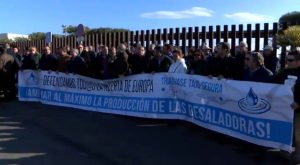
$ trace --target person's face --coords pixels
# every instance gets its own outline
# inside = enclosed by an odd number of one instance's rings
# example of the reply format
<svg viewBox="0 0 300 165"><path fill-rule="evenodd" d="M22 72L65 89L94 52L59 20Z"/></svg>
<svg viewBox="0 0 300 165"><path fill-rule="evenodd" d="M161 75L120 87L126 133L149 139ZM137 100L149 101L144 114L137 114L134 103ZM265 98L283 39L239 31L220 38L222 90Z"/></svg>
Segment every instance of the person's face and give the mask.
<svg viewBox="0 0 300 165"><path fill-rule="evenodd" d="M244 53L245 52L247 51L247 47L243 44L240 44L239 46L240 52Z"/></svg>
<svg viewBox="0 0 300 165"><path fill-rule="evenodd" d="M107 46L102 49L103 54L108 54L109 52L109 50Z"/></svg>
<svg viewBox="0 0 300 165"><path fill-rule="evenodd" d="M154 50L154 53L156 57L160 57L161 55L160 51L156 50Z"/></svg>
<svg viewBox="0 0 300 165"><path fill-rule="evenodd" d="M176 62L180 57L181 57L179 53L177 52L173 52L172 55L173 53L173 57Z"/></svg>
<svg viewBox="0 0 300 165"><path fill-rule="evenodd" d="M116 54L116 47L115 49L114 47L110 49L110 51L111 55L115 56Z"/></svg>
<svg viewBox="0 0 300 165"><path fill-rule="evenodd" d="M14 54L18 53L18 48L13 48L13 53L16 53Z"/></svg>
<svg viewBox="0 0 300 165"><path fill-rule="evenodd" d="M272 53L272 51L267 49L268 50L264 50L263 53L263 55L268 56L270 56Z"/></svg>
<svg viewBox="0 0 300 165"><path fill-rule="evenodd" d="M199 52L195 52L194 55L194 61L197 61L202 59L201 53Z"/></svg>
<svg viewBox="0 0 300 165"><path fill-rule="evenodd" d="M145 52L145 51L144 47L140 47L142 48L137 48L137 54L141 56L144 56Z"/></svg>
<svg viewBox="0 0 300 165"><path fill-rule="evenodd" d="M83 45L79 45L78 47L78 51L81 53L82 52L84 48Z"/></svg>
<svg viewBox="0 0 300 165"><path fill-rule="evenodd" d="M72 57L74 57L78 55L77 51L73 50L72 49L70 53Z"/></svg>
<svg viewBox="0 0 300 165"><path fill-rule="evenodd" d="M300 61L295 59L296 58L292 55L287 55L286 58L286 67L289 69L294 69L299 67L300 65Z"/></svg>
<svg viewBox="0 0 300 165"><path fill-rule="evenodd" d="M45 54L47 55L51 54L51 51L49 47L45 47L44 50Z"/></svg>
<svg viewBox="0 0 300 165"><path fill-rule="evenodd" d="M226 50L222 48L222 45L217 45L216 49L218 57L219 56L220 57L224 57L226 54Z"/></svg>
<svg viewBox="0 0 300 165"><path fill-rule="evenodd" d="M245 56L245 66L250 69L255 69L256 65L255 66L255 62L252 56L248 54Z"/></svg>
<svg viewBox="0 0 300 165"><path fill-rule="evenodd" d="M28 51L32 54L35 54L36 53L36 49L34 48L32 48Z"/></svg>

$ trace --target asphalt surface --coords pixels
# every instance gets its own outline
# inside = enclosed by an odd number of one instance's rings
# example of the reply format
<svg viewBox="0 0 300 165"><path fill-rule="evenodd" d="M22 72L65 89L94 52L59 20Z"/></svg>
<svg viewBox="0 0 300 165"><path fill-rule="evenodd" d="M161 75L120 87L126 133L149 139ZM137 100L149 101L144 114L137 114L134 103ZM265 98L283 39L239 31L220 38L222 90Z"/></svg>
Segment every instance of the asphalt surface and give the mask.
<svg viewBox="0 0 300 165"><path fill-rule="evenodd" d="M136 118L127 116L113 115L62 107L45 105L39 103L12 101L0 101L0 165L95 165L111 165L115 164L142 165L178 165L192 165L197 164L214 165L225 164L234 165L241 164L246 165L261 164L280 165L291 164L286 154L276 151L271 151L267 148L255 145L220 134L194 125L186 122L174 120L160 120Z"/></svg>

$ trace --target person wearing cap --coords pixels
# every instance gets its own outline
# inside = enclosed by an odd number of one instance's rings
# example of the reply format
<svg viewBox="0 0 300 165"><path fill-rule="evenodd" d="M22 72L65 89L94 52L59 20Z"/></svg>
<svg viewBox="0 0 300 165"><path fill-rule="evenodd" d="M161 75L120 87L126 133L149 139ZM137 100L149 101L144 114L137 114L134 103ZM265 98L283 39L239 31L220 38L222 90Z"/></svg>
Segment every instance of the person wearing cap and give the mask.
<svg viewBox="0 0 300 165"><path fill-rule="evenodd" d="M287 79L289 75L298 77L295 84L293 88L292 86L293 94L293 102L291 106L295 113L294 116L294 122L293 147L295 148L295 152L292 153L293 159L296 163L300 163L300 143L299 141L300 137L299 138L300 131L299 133L300 128L296 128L297 126L299 127L298 115L295 115L300 113L300 51L291 51L286 57L286 68L280 71L274 76L273 83L276 83L283 84L286 79Z"/></svg>
<svg viewBox="0 0 300 165"><path fill-rule="evenodd" d="M268 45L266 45L263 50L263 54L265 61L265 67L272 71L273 74L276 74L278 71L280 67L280 63L278 58L276 56L273 51L273 47Z"/></svg>
<svg viewBox="0 0 300 165"><path fill-rule="evenodd" d="M234 58L230 55L230 47L229 43L225 42L221 42L217 45L216 49L216 53L211 59L207 61L208 63L208 76L211 77L217 77L221 79L222 78L235 79L236 74L235 64Z"/></svg>
<svg viewBox="0 0 300 165"><path fill-rule="evenodd" d="M201 47L201 49L204 54L205 60L206 60L211 57L212 57L212 55L211 48L208 46L207 45L205 42Z"/></svg>

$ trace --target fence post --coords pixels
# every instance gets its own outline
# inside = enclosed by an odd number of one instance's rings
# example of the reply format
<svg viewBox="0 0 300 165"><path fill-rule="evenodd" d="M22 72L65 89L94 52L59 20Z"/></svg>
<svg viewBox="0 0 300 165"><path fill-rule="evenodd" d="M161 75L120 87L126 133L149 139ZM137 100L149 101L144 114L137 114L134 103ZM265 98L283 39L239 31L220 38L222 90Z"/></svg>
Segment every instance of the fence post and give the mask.
<svg viewBox="0 0 300 165"><path fill-rule="evenodd" d="M173 47L174 43L174 30L175 29L171 28L169 30L169 41L170 45L172 45Z"/></svg>
<svg viewBox="0 0 300 165"><path fill-rule="evenodd" d="M220 25L217 25L216 28L216 44L220 43L221 37L221 32Z"/></svg>
<svg viewBox="0 0 300 165"><path fill-rule="evenodd" d="M177 28L175 30L175 46L178 46L179 48L180 44L180 30L181 29Z"/></svg>
<svg viewBox="0 0 300 165"><path fill-rule="evenodd" d="M259 51L260 45L260 24L255 24L255 51Z"/></svg>
<svg viewBox="0 0 300 165"><path fill-rule="evenodd" d="M223 34L224 42L228 42L228 25L224 25L224 30Z"/></svg>
<svg viewBox="0 0 300 165"><path fill-rule="evenodd" d="M146 47L149 48L150 44L150 30L146 30Z"/></svg>
<svg viewBox="0 0 300 165"><path fill-rule="evenodd" d="M195 48L198 49L200 45L199 40L200 40L199 33L199 28L197 25L195 28L194 39L195 37Z"/></svg>
<svg viewBox="0 0 300 165"><path fill-rule="evenodd" d="M193 28L191 27L188 28L188 33L187 37L188 41L188 47L190 50L193 46Z"/></svg>
<svg viewBox="0 0 300 165"><path fill-rule="evenodd" d="M186 29L184 26L182 29L182 52L185 56L186 54L186 40L187 38Z"/></svg>
<svg viewBox="0 0 300 165"><path fill-rule="evenodd" d="M202 46L205 42L207 45L206 41L207 37L206 28L205 26L202 26L201 37L202 42L201 44Z"/></svg>
<svg viewBox="0 0 300 165"><path fill-rule="evenodd" d="M213 31L213 26L209 26L209 34L208 32L209 46L211 48L213 48L213 38L214 40Z"/></svg>
<svg viewBox="0 0 300 165"><path fill-rule="evenodd" d="M163 43L167 43L168 36L167 31L167 30L165 27L163 30L163 36L162 34L163 39Z"/></svg>
<svg viewBox="0 0 300 165"><path fill-rule="evenodd" d="M232 25L231 30L231 36L230 34L231 38L231 55L235 55L235 51L236 39L236 25Z"/></svg>
<svg viewBox="0 0 300 165"><path fill-rule="evenodd" d="M158 45L161 45L162 43L161 43L161 29L157 29L157 42L158 42ZM163 44L165 44L163 43Z"/></svg>
<svg viewBox="0 0 300 165"><path fill-rule="evenodd" d="M241 23L239 26L239 30L238 35L239 41L238 45L242 40L243 42L244 36L244 31L243 26Z"/></svg>
<svg viewBox="0 0 300 165"><path fill-rule="evenodd" d="M145 47L145 32L143 29L141 32L140 39L141 45ZM146 47L148 48L147 45Z"/></svg>
<svg viewBox="0 0 300 165"><path fill-rule="evenodd" d="M156 42L156 33L155 29L152 29L151 32L151 40L152 44L158 45Z"/></svg>
<svg viewBox="0 0 300 165"><path fill-rule="evenodd" d="M264 45L262 46L264 46L268 45L269 37L269 24L267 23L265 23L264 26L263 36L264 40Z"/></svg>
<svg viewBox="0 0 300 165"><path fill-rule="evenodd" d="M248 50L251 51L252 49L252 25L251 24L247 24L247 40Z"/></svg>

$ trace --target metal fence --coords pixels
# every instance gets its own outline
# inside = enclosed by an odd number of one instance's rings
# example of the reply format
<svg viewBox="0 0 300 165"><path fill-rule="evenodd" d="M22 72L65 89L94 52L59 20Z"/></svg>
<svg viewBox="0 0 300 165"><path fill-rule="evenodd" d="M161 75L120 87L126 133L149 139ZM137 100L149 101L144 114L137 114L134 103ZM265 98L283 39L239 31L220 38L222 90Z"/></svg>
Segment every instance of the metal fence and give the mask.
<svg viewBox="0 0 300 165"><path fill-rule="evenodd" d="M276 35L278 32L278 23L274 23L271 30L268 23L262 24L255 24L254 29L250 23L245 26L241 24L239 25L231 25L231 27L224 25L222 31L220 26L209 26L181 28L170 28L146 30L122 32L116 32L104 33L85 35L83 44L95 46L100 45L105 45L109 47L116 46L121 43L125 42L129 44L135 43L139 43L147 48L151 44L157 44L162 45L166 43L181 47L184 53L186 53L188 49L194 47L198 48L204 41L209 47L213 48L218 43L222 41L229 42L232 46L232 53L235 52L235 45L238 45L240 41L246 41L250 50L260 51L262 45L268 45L270 40L272 40L274 50L277 50L276 39ZM63 37L53 38L51 46L52 50L59 47L68 46L75 48L77 44L76 40L76 36L67 36ZM25 51L26 48L32 46L36 46L38 51L41 51L45 45L45 40L32 40L34 41L16 42L14 44L19 47L20 51Z"/></svg>

